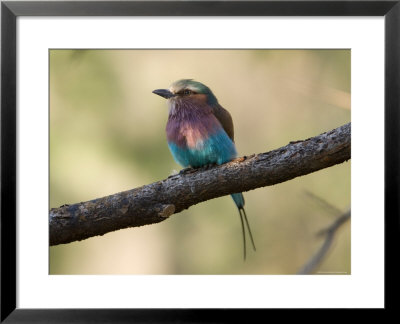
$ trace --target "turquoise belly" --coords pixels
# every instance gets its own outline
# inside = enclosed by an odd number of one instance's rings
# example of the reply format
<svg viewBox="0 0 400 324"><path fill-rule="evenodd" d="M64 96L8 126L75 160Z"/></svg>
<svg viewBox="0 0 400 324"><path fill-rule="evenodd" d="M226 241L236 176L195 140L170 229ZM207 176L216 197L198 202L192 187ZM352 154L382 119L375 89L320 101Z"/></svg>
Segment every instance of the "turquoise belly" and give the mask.
<svg viewBox="0 0 400 324"><path fill-rule="evenodd" d="M172 142L168 142L169 148L175 160L184 167L199 167L211 164L222 164L235 158L237 154L234 144L225 131L221 130L207 139L197 141L195 147L189 147L187 146L181 147Z"/></svg>

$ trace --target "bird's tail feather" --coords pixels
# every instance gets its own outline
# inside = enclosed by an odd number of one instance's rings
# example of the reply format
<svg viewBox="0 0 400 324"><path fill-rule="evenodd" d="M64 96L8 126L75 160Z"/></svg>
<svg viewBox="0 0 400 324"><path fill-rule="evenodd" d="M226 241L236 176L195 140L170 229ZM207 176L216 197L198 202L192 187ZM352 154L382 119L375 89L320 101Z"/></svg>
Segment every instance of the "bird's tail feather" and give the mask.
<svg viewBox="0 0 400 324"><path fill-rule="evenodd" d="M243 240L244 254L244 259L246 259L246 237L245 228L246 226L250 237L250 238L252 245L254 251L256 251L255 243L254 242L250 227L244 207L244 198L241 192L236 194L231 195L234 201L237 206L239 212L242 229Z"/></svg>

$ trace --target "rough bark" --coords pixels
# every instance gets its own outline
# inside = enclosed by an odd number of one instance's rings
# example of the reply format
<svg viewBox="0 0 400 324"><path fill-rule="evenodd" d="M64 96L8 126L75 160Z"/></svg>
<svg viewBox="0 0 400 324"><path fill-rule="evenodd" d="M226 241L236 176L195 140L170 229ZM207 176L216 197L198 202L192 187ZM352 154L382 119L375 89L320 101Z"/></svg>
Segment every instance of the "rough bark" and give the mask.
<svg viewBox="0 0 400 324"><path fill-rule="evenodd" d="M93 200L51 209L49 215L50 237L50 245L54 245L81 240L94 236L129 227L134 227L161 222L170 216L201 202L214 198L234 193L247 191L276 184L344 162L351 158L351 124L349 123L338 128L309 139L292 142L285 146L272 151L246 157L242 157L228 163L208 169L200 169L172 176L157 182L137 188Z"/></svg>

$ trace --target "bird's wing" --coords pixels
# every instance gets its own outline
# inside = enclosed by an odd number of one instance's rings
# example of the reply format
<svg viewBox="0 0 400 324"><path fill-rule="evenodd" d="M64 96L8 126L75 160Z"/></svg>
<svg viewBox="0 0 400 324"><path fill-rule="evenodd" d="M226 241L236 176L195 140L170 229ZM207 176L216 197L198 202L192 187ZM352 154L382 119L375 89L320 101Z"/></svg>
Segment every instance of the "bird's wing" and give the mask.
<svg viewBox="0 0 400 324"><path fill-rule="evenodd" d="M213 107L213 113L220 123L225 131L231 139L233 142L234 140L234 128L232 118L229 112L221 106L218 104Z"/></svg>

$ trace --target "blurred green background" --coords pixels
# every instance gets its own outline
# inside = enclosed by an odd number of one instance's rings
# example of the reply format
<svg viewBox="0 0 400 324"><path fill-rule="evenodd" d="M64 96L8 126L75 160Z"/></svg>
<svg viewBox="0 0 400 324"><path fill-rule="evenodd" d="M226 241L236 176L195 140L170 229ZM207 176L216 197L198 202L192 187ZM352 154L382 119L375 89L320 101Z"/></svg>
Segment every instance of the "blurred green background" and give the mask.
<svg viewBox="0 0 400 324"><path fill-rule="evenodd" d="M50 50L50 208L93 199L158 181L181 169L171 157L166 143L165 128L167 117L167 108L165 100L153 94L151 90L168 87L176 79L191 78L204 83L211 88L222 106L230 110L235 126L235 140L239 155L249 155L268 151L285 145L291 141L305 139L340 126L350 121L351 50ZM248 248L247 261L243 261L241 226L236 208L230 197L214 199L192 207L158 224L121 230L78 242L50 247L50 274L292 274L297 272L321 246L323 238L315 236L318 231L330 225L341 214L333 213L306 192L316 195L344 212L350 207L350 161L342 164L277 185L255 190L245 193L246 209L257 248L256 253ZM350 222L347 222L338 232L327 256L319 267L317 273L335 272L350 274Z"/></svg>

